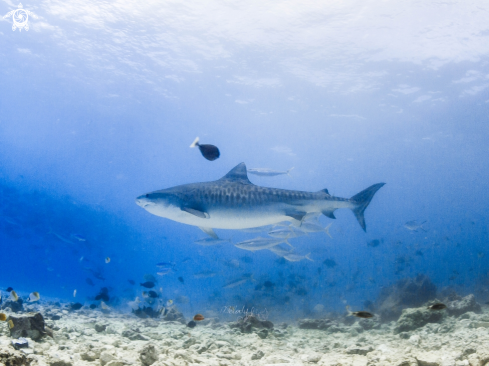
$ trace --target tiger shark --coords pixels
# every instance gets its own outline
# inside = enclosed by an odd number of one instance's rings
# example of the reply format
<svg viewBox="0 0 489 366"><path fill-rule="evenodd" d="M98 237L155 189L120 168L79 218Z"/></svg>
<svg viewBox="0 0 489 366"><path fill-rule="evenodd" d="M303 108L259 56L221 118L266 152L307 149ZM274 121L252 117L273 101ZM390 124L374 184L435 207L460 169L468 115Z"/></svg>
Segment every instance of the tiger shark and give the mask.
<svg viewBox="0 0 489 366"><path fill-rule="evenodd" d="M385 183L375 184L348 199L333 196L325 189L315 192L309 192L271 188L258 186L251 183L248 178L246 164L240 163L219 180L208 182L187 184L148 193L137 197L136 203L150 213L158 216L189 225L196 226L212 237L218 238L212 229L245 229L274 224L284 221L289 221L299 227L305 217L311 214L322 214L335 220L334 211L341 208L348 208L352 210L362 229L366 231L364 212L375 194Z"/></svg>

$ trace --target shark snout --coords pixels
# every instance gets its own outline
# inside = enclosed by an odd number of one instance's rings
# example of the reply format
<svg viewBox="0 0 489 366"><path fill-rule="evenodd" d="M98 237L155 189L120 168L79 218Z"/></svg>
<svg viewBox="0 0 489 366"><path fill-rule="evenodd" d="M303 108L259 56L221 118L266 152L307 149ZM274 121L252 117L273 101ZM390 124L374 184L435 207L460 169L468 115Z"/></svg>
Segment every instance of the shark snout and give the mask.
<svg viewBox="0 0 489 366"><path fill-rule="evenodd" d="M148 198L149 195L145 194L147 195L142 195L136 198L136 204L143 208L146 208L147 206L151 206L156 204Z"/></svg>

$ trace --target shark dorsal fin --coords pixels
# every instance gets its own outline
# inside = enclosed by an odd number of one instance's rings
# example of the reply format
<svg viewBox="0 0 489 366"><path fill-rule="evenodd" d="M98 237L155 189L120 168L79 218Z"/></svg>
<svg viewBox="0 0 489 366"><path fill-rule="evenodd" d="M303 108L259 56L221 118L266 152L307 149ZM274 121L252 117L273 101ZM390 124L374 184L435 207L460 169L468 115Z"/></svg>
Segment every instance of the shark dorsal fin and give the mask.
<svg viewBox="0 0 489 366"><path fill-rule="evenodd" d="M221 178L221 180L234 181L240 182L242 183L251 184L251 183L248 178L247 173L247 169L245 163L240 163L226 174L225 176Z"/></svg>

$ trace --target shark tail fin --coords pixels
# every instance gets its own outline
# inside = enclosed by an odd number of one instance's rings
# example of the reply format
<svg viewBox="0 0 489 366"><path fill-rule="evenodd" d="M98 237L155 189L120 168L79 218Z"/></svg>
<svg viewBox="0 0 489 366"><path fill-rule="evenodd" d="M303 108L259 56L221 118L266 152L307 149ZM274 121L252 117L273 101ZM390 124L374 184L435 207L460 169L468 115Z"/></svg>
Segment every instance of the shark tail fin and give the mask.
<svg viewBox="0 0 489 366"><path fill-rule="evenodd" d="M375 194L381 187L385 185L385 183L379 183L371 186L350 198L350 199L356 206L352 210L356 217L360 225L364 231L366 231L366 227L364 215L364 212L367 207Z"/></svg>
<svg viewBox="0 0 489 366"><path fill-rule="evenodd" d="M196 138L190 146L190 148L194 148L194 147L198 146L199 142L199 137L196 137Z"/></svg>
<svg viewBox="0 0 489 366"><path fill-rule="evenodd" d="M293 171L294 167L293 167L288 170L286 171L288 172L286 172L289 177L291 175L289 174L292 169Z"/></svg>
<svg viewBox="0 0 489 366"><path fill-rule="evenodd" d="M331 223L325 227L324 230L327 235L332 239L332 237L329 231L330 226L331 228L332 223Z"/></svg>

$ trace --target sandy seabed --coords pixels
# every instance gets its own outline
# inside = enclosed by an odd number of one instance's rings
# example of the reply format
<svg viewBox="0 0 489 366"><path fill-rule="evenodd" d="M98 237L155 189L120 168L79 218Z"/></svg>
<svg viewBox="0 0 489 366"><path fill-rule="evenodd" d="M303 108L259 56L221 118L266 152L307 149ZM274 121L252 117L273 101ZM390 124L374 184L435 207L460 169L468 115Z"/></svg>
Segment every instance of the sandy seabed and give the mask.
<svg viewBox="0 0 489 366"><path fill-rule="evenodd" d="M324 330L310 329L301 329L296 325L280 325L269 331L257 330L246 333L215 318L205 320L192 329L181 323L164 321L157 319L140 319L133 315L114 312L104 313L98 310L88 310L70 311L48 305L37 305L36 310L44 314L46 325L54 329L54 338L45 336L35 341L27 337L28 347L14 350L7 322L1 327L0 344L0 365L100 366L147 365L159 366L208 365L278 365L371 366L375 365L418 366L480 366L489 365L489 308L485 307L480 314L468 312L457 317L445 315L437 322L429 323L412 330L399 332L399 321L383 324L357 319L349 325L338 322Z"/></svg>

